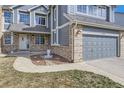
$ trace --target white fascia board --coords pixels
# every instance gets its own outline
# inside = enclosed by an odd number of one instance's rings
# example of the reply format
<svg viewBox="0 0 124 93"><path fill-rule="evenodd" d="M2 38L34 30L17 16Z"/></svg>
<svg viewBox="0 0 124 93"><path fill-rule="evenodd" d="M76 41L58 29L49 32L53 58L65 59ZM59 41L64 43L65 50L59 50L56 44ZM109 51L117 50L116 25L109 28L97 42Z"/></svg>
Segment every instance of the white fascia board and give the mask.
<svg viewBox="0 0 124 93"><path fill-rule="evenodd" d="M82 33L88 35L94 35L105 36L109 36L118 37L120 35L116 33L117 34L112 33L100 32L92 32L84 31L83 29Z"/></svg>
<svg viewBox="0 0 124 93"><path fill-rule="evenodd" d="M31 10L40 6L41 6L43 5L38 5L33 7L32 7L27 10L30 11L31 11Z"/></svg>
<svg viewBox="0 0 124 93"><path fill-rule="evenodd" d="M32 7L29 9L28 10L28 11L32 11L31 10L41 6L44 6L47 10L48 8L44 5L39 5Z"/></svg>
<svg viewBox="0 0 124 93"><path fill-rule="evenodd" d="M107 25L100 24L87 22L79 21L75 20L75 21L70 22L73 23L77 22L79 24L91 26L103 28L115 30L123 30L124 32L124 28L111 26Z"/></svg>

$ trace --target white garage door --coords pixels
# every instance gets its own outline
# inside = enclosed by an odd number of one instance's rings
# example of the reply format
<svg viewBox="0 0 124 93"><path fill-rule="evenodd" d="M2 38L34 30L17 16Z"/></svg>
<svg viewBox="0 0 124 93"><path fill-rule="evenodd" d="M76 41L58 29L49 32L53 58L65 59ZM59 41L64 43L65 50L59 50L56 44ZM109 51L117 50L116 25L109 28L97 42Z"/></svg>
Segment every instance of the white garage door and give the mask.
<svg viewBox="0 0 124 93"><path fill-rule="evenodd" d="M103 36L88 35L83 35L83 59L86 60L98 59L103 58L111 57L115 57L117 53L117 37Z"/></svg>

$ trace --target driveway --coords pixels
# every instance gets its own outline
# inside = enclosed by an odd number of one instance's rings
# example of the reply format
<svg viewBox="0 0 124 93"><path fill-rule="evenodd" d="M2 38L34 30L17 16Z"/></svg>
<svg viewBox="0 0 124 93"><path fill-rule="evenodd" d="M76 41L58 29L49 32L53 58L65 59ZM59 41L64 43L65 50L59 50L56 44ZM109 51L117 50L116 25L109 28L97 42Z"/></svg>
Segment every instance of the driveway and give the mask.
<svg viewBox="0 0 124 93"><path fill-rule="evenodd" d="M117 58L112 58L104 59L100 60L88 61L85 63L91 66L95 67L99 69L112 74L121 78L124 78L124 58L119 58L115 57Z"/></svg>

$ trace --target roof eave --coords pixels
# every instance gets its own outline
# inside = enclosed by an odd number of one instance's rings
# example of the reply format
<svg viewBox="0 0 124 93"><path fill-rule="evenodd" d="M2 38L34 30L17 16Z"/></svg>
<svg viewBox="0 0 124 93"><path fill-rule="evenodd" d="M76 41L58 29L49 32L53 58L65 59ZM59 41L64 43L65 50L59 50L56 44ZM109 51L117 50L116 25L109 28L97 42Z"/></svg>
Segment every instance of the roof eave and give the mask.
<svg viewBox="0 0 124 93"><path fill-rule="evenodd" d="M79 24L83 25L96 27L108 29L122 31L124 31L124 28L118 27L107 25L100 24L87 22L76 20L72 20L71 23L76 23L76 21L78 25Z"/></svg>

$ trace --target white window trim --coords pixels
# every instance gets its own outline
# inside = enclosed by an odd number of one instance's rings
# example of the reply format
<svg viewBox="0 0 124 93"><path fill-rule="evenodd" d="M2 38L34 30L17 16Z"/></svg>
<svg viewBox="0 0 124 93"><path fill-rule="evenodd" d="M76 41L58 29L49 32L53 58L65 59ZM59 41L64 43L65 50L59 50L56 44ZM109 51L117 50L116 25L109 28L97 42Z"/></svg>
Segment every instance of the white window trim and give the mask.
<svg viewBox="0 0 124 93"><path fill-rule="evenodd" d="M45 18L45 25L41 24L37 24L36 21L36 12L35 14L35 25L46 26L47 26L47 17L45 16L39 15L44 18Z"/></svg>
<svg viewBox="0 0 124 93"><path fill-rule="evenodd" d="M76 8L76 14L78 14L91 17L102 19L104 19L105 21L106 17L102 17L98 16L98 5L97 8L97 15L96 16L94 15L89 14L89 8L87 4L87 12L85 13L77 11L77 5Z"/></svg>
<svg viewBox="0 0 124 93"><path fill-rule="evenodd" d="M6 45L11 45L12 43L12 41L9 43L11 44L6 44L5 41L5 35L3 35L3 44ZM10 37L11 40L12 40L12 38L10 34L11 39Z"/></svg>
<svg viewBox="0 0 124 93"><path fill-rule="evenodd" d="M44 44L36 44L36 37L34 37L35 39L34 38L35 42L34 40L35 44L33 45L44 45L45 43L45 36L43 36L44 38ZM35 34L34 36L36 36Z"/></svg>
<svg viewBox="0 0 124 93"><path fill-rule="evenodd" d="M6 23L5 21L5 17L3 18L4 24L12 24L10 23ZM5 10L3 13L3 17L4 16L4 12L8 10ZM11 13L13 13L12 11ZM8 11L8 12L9 12L10 11ZM13 16L12 15L12 17L13 17ZM12 21L13 23L13 20Z"/></svg>
<svg viewBox="0 0 124 93"><path fill-rule="evenodd" d="M3 11L2 16L2 31L3 29L2 33L3 32L9 31L4 29L4 24L10 24L12 23L5 23L4 19L5 21L4 13ZM12 10L13 15L12 18L13 16L12 24L14 22L14 14Z"/></svg>
<svg viewBox="0 0 124 93"><path fill-rule="evenodd" d="M18 21L21 25L20 18L20 14L25 14L25 15L29 15L29 27L30 25L30 17L30 12L28 12L24 13L22 12L24 11L19 11L18 14L19 20ZM27 14L28 13L29 13L29 14ZM25 25L26 25L26 24L25 23Z"/></svg>

